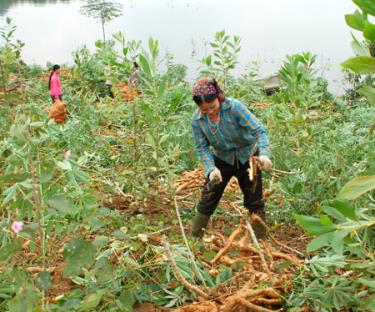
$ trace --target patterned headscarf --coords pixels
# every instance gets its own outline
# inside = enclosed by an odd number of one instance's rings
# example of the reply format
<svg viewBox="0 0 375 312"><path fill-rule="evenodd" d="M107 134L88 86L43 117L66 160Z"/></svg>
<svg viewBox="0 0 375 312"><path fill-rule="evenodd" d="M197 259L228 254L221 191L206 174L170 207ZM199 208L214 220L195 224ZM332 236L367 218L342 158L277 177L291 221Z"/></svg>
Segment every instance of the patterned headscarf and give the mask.
<svg viewBox="0 0 375 312"><path fill-rule="evenodd" d="M226 101L225 100L225 94L220 87L215 79L214 79L206 77L201 79L194 83L193 88L193 96L203 96L208 95L215 94L217 95L220 102Z"/></svg>
<svg viewBox="0 0 375 312"><path fill-rule="evenodd" d="M213 94L217 94L217 89L216 91L214 80L210 78L206 77L204 78L203 78L194 83L193 88L193 96L199 96Z"/></svg>

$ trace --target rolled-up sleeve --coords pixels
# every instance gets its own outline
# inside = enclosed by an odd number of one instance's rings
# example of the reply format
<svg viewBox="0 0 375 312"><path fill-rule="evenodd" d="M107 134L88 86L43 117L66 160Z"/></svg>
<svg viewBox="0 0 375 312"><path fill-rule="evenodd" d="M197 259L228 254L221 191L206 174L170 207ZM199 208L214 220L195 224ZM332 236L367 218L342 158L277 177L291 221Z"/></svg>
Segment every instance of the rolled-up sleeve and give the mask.
<svg viewBox="0 0 375 312"><path fill-rule="evenodd" d="M263 124L241 103L237 102L235 106L235 112L237 116L240 126L245 128L249 130L251 135L257 140L257 146L259 151L259 155L265 155L270 157L270 145L267 131L265 129Z"/></svg>
<svg viewBox="0 0 375 312"><path fill-rule="evenodd" d="M192 128L195 142L195 148L198 155L198 156L202 162L204 169L205 175L208 176L211 171L215 169L215 164L214 159L208 148L209 147L209 143L201 128L199 124L196 120L193 120L192 124Z"/></svg>

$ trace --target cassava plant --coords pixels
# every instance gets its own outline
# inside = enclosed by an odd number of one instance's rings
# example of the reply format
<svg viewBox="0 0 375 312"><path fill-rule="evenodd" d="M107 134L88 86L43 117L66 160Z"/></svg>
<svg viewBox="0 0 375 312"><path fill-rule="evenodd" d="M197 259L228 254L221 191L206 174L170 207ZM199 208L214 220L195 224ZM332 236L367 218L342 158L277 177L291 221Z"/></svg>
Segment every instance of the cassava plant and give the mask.
<svg viewBox="0 0 375 312"><path fill-rule="evenodd" d="M361 44L353 35L353 41L352 46L356 52L356 56L349 59L340 65L344 68L350 70L357 74L373 76L375 72L375 58L371 48L375 43L375 24L372 23L372 19L375 15L375 5L373 1L369 0L352 0L357 5L359 9L352 14L349 14L345 16L346 23L352 28L362 33L366 41L365 44ZM375 88L371 85L364 85L356 89L358 93L366 97L369 102L374 105L375 103Z"/></svg>
<svg viewBox="0 0 375 312"><path fill-rule="evenodd" d="M5 20L5 25L0 28L0 88L3 92L7 92L12 89L11 81L14 84L15 77L16 75L20 77L22 65L21 54L24 43L14 38L14 33L17 27L13 23L11 18L7 17Z"/></svg>
<svg viewBox="0 0 375 312"><path fill-rule="evenodd" d="M229 74L235 67L238 62L238 58L241 48L240 44L242 39L238 36L231 37L230 35L226 34L225 30L221 31L216 33L212 42L210 42L210 45L213 50L212 53L205 57L200 61L203 66L200 70L200 75L204 76L210 75L217 78L223 85L225 88L227 85L227 81Z"/></svg>
<svg viewBox="0 0 375 312"><path fill-rule="evenodd" d="M370 193L375 189L375 176L365 176L355 178L346 184L335 200L322 207L322 214L318 217L314 217L302 215L296 215L297 223L310 234L316 236L307 246L307 251L312 252L319 250L324 251L324 256L316 256L306 262L306 268L312 275L309 281L303 280L304 288L301 296L297 296L293 299L297 305L304 303L316 307L324 311L332 311L350 307L354 311L363 311L369 309L373 311L375 300L375 286L373 282L375 275L373 264L375 260L374 249L375 227L374 200ZM365 198L367 194L367 198L359 200L361 196ZM358 259L352 263L353 258Z"/></svg>

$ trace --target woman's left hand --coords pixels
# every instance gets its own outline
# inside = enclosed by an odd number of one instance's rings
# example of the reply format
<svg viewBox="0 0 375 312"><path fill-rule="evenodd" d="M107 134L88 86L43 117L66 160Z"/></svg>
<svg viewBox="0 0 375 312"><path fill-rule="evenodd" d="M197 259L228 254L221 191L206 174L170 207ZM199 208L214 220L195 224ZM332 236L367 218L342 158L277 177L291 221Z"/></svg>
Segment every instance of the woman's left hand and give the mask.
<svg viewBox="0 0 375 312"><path fill-rule="evenodd" d="M264 155L262 155L258 157L260 164L260 169L264 171L270 171L272 168L272 163L270 159L266 156Z"/></svg>

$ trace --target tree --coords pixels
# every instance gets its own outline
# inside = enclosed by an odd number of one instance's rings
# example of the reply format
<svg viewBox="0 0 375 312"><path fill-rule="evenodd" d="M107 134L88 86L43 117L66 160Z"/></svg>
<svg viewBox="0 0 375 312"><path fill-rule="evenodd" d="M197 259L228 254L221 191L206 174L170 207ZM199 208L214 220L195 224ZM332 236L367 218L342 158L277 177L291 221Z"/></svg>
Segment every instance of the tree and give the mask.
<svg viewBox="0 0 375 312"><path fill-rule="evenodd" d="M82 6L80 10L80 13L89 17L100 20L102 26L103 40L106 41L105 32L105 24L118 17L122 15L123 4L118 3L113 1L103 0L87 0L87 4Z"/></svg>

